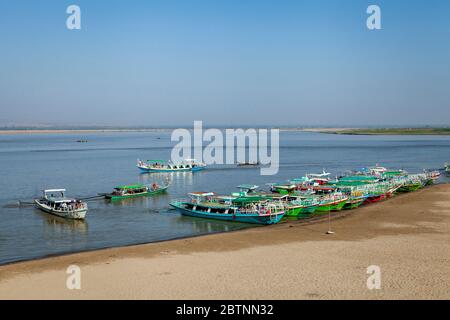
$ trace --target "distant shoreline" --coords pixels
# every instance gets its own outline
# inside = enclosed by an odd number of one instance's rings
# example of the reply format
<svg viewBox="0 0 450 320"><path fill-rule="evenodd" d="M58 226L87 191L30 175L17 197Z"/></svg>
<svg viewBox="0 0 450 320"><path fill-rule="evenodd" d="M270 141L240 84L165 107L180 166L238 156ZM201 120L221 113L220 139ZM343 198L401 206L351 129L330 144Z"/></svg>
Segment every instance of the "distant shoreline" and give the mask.
<svg viewBox="0 0 450 320"><path fill-rule="evenodd" d="M356 128L352 129L346 128L334 128L336 129L328 128L324 129L309 129L305 131L311 131L331 134L346 135L450 135L450 128L369 128Z"/></svg>
<svg viewBox="0 0 450 320"><path fill-rule="evenodd" d="M321 128L283 127L254 127L258 129L278 129L282 132L311 132L344 135L450 135L450 127L434 128L341 128L337 127L331 128L327 127ZM110 128L88 129L5 129L0 129L0 135L15 135L38 134L63 134L104 133L137 132L165 132L177 129L175 128ZM240 128L247 129L244 127L232 127L228 129L235 129ZM191 129L190 127L181 127L179 128ZM225 126L219 129L227 129ZM204 130L208 129L210 127L205 127Z"/></svg>

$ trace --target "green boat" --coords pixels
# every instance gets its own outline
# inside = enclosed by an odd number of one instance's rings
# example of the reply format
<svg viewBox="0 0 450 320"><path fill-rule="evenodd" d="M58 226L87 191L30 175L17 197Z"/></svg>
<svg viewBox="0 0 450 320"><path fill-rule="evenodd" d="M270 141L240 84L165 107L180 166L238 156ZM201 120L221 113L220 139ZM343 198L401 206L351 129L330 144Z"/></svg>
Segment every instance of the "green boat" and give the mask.
<svg viewBox="0 0 450 320"><path fill-rule="evenodd" d="M360 196L350 196L348 200L345 204L343 208L344 209L346 210L358 208L360 206L364 203L368 196L367 195L364 195Z"/></svg>
<svg viewBox="0 0 450 320"><path fill-rule="evenodd" d="M285 205L285 215L289 217L296 217L302 212L303 206L300 204L299 204L290 203Z"/></svg>
<svg viewBox="0 0 450 320"><path fill-rule="evenodd" d="M138 197L145 196L149 196L159 194L165 192L169 186L161 186L155 183L151 185L136 184L132 185L127 185L115 187L113 192L105 195L105 198L113 201Z"/></svg>
<svg viewBox="0 0 450 320"><path fill-rule="evenodd" d="M295 184L288 183L290 184L273 184L271 187L271 191L274 192L285 195L288 194L293 194L297 187Z"/></svg>
<svg viewBox="0 0 450 320"><path fill-rule="evenodd" d="M298 197L297 199L293 200L288 203L286 211L286 215L292 217L303 217L301 218L307 217L314 213L319 204L316 200ZM292 211L288 209L293 208Z"/></svg>
<svg viewBox="0 0 450 320"><path fill-rule="evenodd" d="M317 208L316 209L316 213L320 213L332 211L339 211L343 209L348 200L348 198L344 196L328 197L328 196L322 198Z"/></svg>
<svg viewBox="0 0 450 320"><path fill-rule="evenodd" d="M419 182L414 182L412 183L407 183L403 185L397 189L397 192L403 193L407 192L411 192L415 191L419 189L423 186L423 183Z"/></svg>

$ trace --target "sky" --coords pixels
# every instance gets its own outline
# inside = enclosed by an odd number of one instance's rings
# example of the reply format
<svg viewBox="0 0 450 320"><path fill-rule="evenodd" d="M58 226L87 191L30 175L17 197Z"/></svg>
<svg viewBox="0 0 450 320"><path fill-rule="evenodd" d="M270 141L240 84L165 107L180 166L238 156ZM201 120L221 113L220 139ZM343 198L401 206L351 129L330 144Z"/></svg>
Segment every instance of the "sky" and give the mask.
<svg viewBox="0 0 450 320"><path fill-rule="evenodd" d="M0 0L0 124L102 125L115 126L163 126L192 125L194 120L202 120L204 125L343 126L382 125L450 125L450 1L362 0L271 0L141 0L74 0L16 1ZM66 28L67 6L77 4L81 10L81 30L70 30ZM376 3L381 9L381 30L368 30L366 7Z"/></svg>

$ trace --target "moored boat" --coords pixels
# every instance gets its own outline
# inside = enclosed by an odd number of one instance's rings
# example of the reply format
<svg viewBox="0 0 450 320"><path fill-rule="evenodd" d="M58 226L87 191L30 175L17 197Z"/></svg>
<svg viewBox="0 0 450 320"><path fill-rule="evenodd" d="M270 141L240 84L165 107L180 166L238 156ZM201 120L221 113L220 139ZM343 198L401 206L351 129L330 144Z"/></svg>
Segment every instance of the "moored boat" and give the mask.
<svg viewBox="0 0 450 320"><path fill-rule="evenodd" d="M294 184L290 183L284 184L286 183L281 183L277 184L277 183L271 185L271 191L274 192L282 194L292 194L297 188L298 187Z"/></svg>
<svg viewBox="0 0 450 320"><path fill-rule="evenodd" d="M336 194L332 194L320 197L319 203L315 211L316 212L320 213L321 212L338 211L342 210L349 198L344 195L337 193Z"/></svg>
<svg viewBox="0 0 450 320"><path fill-rule="evenodd" d="M212 192L193 192L189 193L190 199L175 200L171 201L170 205L178 210L183 215L195 217L221 220L245 223L260 224L273 224L278 223L285 214L284 207L278 204L265 201L257 202L251 202L241 201L232 198L218 197Z"/></svg>
<svg viewBox="0 0 450 320"><path fill-rule="evenodd" d="M115 200L119 200L133 198L143 196L149 196L162 193L166 191L169 186L168 185L162 186L154 183L151 185L145 185L141 184L127 185L115 187L113 192L105 195L105 198L115 201Z"/></svg>
<svg viewBox="0 0 450 320"><path fill-rule="evenodd" d="M34 200L35 206L39 209L47 213L55 215L61 217L71 219L84 219L86 215L88 208L86 203L79 200L65 197L66 189L49 189L43 191L43 198Z"/></svg>

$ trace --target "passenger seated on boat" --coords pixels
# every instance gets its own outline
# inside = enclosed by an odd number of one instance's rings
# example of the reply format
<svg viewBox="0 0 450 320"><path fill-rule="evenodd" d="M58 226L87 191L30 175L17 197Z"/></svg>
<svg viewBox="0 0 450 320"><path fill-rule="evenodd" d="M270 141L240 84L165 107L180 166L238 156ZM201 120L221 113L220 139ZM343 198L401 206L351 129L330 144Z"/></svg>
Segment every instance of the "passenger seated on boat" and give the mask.
<svg viewBox="0 0 450 320"><path fill-rule="evenodd" d="M158 189L159 189L159 185L155 183L153 183L152 186L152 190L154 191Z"/></svg>

